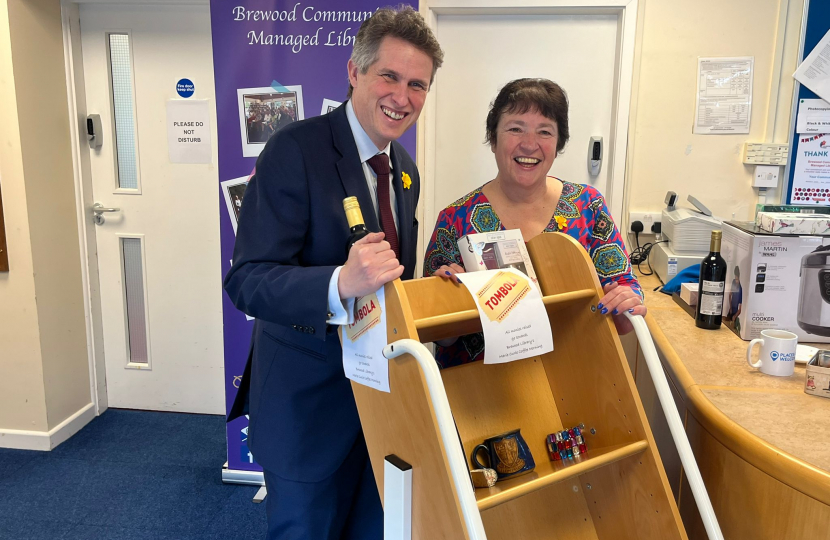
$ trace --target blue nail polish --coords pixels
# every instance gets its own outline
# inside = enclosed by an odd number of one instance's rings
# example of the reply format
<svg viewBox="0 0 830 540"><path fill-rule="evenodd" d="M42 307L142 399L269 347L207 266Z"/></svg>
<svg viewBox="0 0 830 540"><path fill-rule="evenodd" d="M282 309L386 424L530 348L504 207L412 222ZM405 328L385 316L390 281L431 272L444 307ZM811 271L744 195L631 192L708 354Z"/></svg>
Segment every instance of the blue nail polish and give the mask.
<svg viewBox="0 0 830 540"><path fill-rule="evenodd" d="M603 304L602 303L598 303L597 308L601 310L603 308Z"/></svg>
<svg viewBox="0 0 830 540"><path fill-rule="evenodd" d="M606 314L608 313L608 309L606 308L602 308L601 310L601 314Z"/></svg>
<svg viewBox="0 0 830 540"><path fill-rule="evenodd" d="M451 276L452 275L449 271L445 271L445 273L447 276Z"/></svg>
<svg viewBox="0 0 830 540"><path fill-rule="evenodd" d="M612 312L613 315L618 315L618 310L615 308Z"/></svg>
<svg viewBox="0 0 830 540"><path fill-rule="evenodd" d="M633 314L634 313L634 309L633 308L628 310L629 312L629 313Z"/></svg>

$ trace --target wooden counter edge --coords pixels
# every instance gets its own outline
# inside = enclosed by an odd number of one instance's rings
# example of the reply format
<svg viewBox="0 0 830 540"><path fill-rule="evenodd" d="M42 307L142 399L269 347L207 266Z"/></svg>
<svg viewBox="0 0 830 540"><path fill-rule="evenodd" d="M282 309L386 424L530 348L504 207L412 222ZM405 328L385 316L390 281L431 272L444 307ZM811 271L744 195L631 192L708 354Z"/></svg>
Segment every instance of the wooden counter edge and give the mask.
<svg viewBox="0 0 830 540"><path fill-rule="evenodd" d="M666 360L665 368L678 385L689 410L711 435L728 449L749 463L770 476L800 492L830 506L830 473L814 466L782 450L753 434L729 418L708 399L692 377L653 317L648 313L646 320L656 346Z"/></svg>

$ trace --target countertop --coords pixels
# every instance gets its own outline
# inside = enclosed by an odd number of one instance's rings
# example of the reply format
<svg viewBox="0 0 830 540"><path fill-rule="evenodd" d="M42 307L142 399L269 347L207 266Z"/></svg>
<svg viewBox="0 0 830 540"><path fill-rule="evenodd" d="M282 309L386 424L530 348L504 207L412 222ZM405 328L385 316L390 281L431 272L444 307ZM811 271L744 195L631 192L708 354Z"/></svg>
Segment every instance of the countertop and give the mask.
<svg viewBox="0 0 830 540"><path fill-rule="evenodd" d="M791 480L779 479L790 484L806 477L810 485L804 492L825 500L830 500L830 431L827 427L830 416L830 399L804 394L805 366L797 364L791 377L766 376L746 363L746 350L749 342L741 339L724 325L718 330L705 330L695 327L693 319L667 295L652 290L660 284L656 276L640 277L649 311L646 318L667 370L693 410L719 426L720 439L735 439L724 443L734 451L747 450L757 458L748 460L760 468L772 461L777 476L784 476ZM809 345L830 350L830 343ZM713 413L710 404L725 417Z"/></svg>

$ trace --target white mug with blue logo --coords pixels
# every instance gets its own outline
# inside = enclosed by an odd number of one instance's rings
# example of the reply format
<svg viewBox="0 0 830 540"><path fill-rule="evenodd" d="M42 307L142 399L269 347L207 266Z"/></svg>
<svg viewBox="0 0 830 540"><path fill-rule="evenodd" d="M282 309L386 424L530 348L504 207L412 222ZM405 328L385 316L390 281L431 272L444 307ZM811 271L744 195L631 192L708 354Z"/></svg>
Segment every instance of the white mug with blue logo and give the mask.
<svg viewBox="0 0 830 540"><path fill-rule="evenodd" d="M762 373L775 376L793 376L798 336L796 334L783 330L768 329L761 332L761 338L753 339L749 344L747 351L747 361L753 368L759 368ZM751 356L753 348L759 342L761 346L758 361L753 363Z"/></svg>

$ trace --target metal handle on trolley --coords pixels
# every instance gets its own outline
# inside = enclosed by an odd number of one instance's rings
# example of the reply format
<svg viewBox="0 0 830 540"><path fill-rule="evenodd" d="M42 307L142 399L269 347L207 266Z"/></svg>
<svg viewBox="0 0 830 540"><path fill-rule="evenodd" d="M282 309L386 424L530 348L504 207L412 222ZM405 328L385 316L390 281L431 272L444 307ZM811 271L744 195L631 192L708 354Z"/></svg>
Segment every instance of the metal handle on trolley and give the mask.
<svg viewBox="0 0 830 540"><path fill-rule="evenodd" d="M693 495L702 519L709 540L723 540L723 536L708 494L685 431L684 425L679 414L660 360L646 322L642 316L624 313L632 323L652 379L672 436Z"/></svg>

